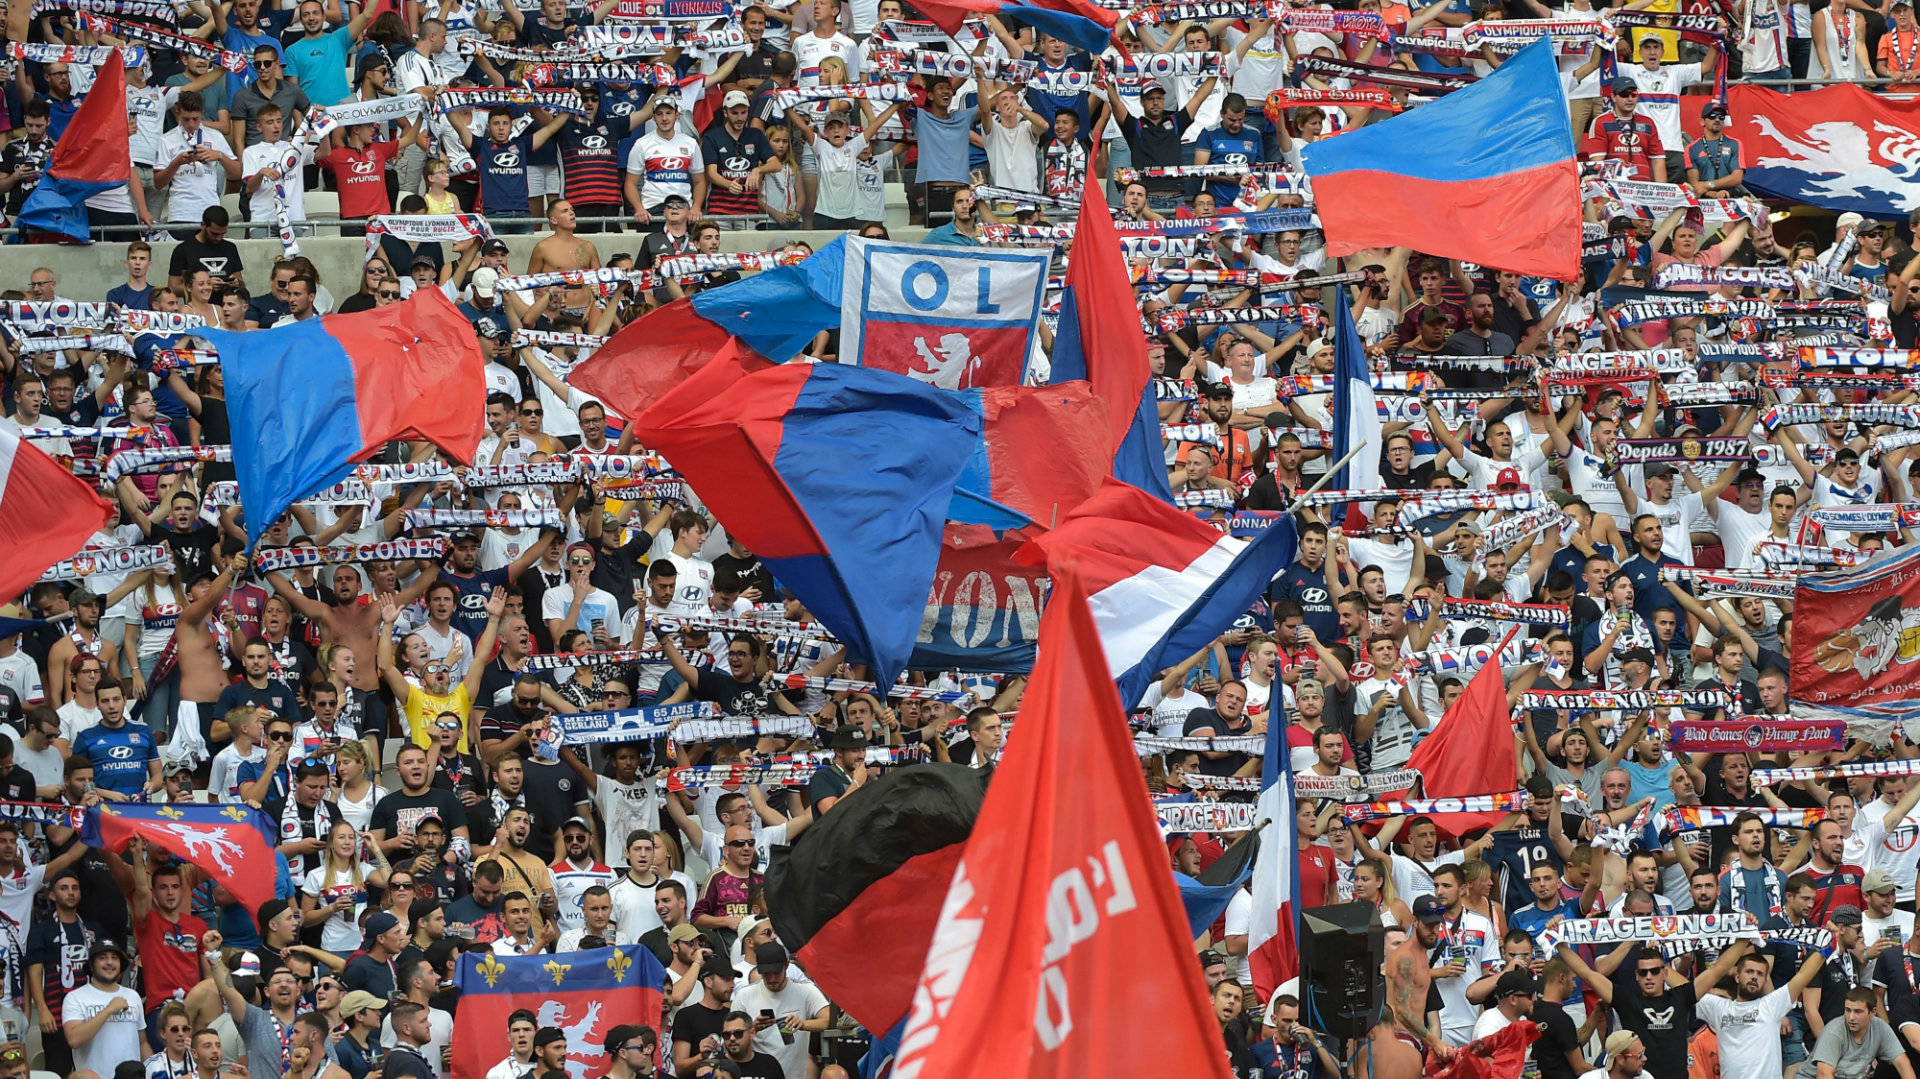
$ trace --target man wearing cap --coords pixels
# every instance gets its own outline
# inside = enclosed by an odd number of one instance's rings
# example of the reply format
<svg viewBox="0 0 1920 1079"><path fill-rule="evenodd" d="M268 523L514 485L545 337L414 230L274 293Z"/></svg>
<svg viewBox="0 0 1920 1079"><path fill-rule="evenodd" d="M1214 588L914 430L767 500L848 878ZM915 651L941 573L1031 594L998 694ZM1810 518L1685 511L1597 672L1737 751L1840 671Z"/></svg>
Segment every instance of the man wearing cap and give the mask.
<svg viewBox="0 0 1920 1079"><path fill-rule="evenodd" d="M1911 93L1915 84L1920 82L1920 26L1916 26L1913 0L1892 0L1889 12L1891 25L1881 38L1877 48L1875 70L1880 77L1893 80L1892 84L1883 88L1883 92L1898 93Z"/></svg>
<svg viewBox="0 0 1920 1079"><path fill-rule="evenodd" d="M1862 938L1871 959L1877 959L1880 953L1890 947L1896 950L1914 933L1915 914L1896 907L1898 885L1885 869L1868 870L1862 879L1863 911Z"/></svg>
<svg viewBox="0 0 1920 1079"><path fill-rule="evenodd" d="M672 1022L673 1068L682 1076L693 1076L701 1059L723 1046L722 1031L731 1007L737 973L724 956L712 955L698 968L702 997L699 1002L681 1007Z"/></svg>
<svg viewBox="0 0 1920 1079"><path fill-rule="evenodd" d="M1691 144L1686 151L1686 180L1696 195L1709 198L1728 198L1745 196L1746 192L1743 186L1744 170L1741 164L1741 147L1737 141L1722 134L1727 114L1725 106L1716 100L1710 100L1700 109L1702 137Z"/></svg>
<svg viewBox="0 0 1920 1079"><path fill-rule="evenodd" d="M1510 969L1501 974L1496 982L1492 996L1492 1006L1483 1011L1474 1024L1472 1036L1474 1040L1491 1036L1515 1022L1532 1014L1539 991L1539 984L1526 969Z"/></svg>
<svg viewBox="0 0 1920 1079"><path fill-rule="evenodd" d="M342 983L348 991L364 990L383 1000L392 997L395 989L395 959L408 943L408 932L395 915L387 911L378 911L366 919L362 949L347 964L342 974Z"/></svg>
<svg viewBox="0 0 1920 1079"><path fill-rule="evenodd" d="M334 1054L339 1064L347 1070L352 1079L363 1079L384 1058L385 1052L379 1041L384 1001L365 991L349 991L342 999L339 1012L346 1029L344 1034L333 1041Z"/></svg>
<svg viewBox="0 0 1920 1079"><path fill-rule="evenodd" d="M1635 77L1624 73L1614 79L1612 85L1612 108L1595 116L1589 128L1583 149L1590 161L1610 160L1620 163L1629 179L1667 183L1667 157L1662 137L1654 120L1648 113L1638 110L1640 87ZM1644 41L1658 42L1658 38L1649 35Z"/></svg>
<svg viewBox="0 0 1920 1079"><path fill-rule="evenodd" d="M1621 1030L1610 1034L1603 1045L1608 1065L1595 1068L1581 1075L1578 1079L1633 1079L1643 1074L1646 1063L1646 1049L1639 1036L1630 1031Z"/></svg>
<svg viewBox="0 0 1920 1079"><path fill-rule="evenodd" d="M704 159L699 144L676 128L679 115L678 105L670 94L660 94L651 107L652 126L635 141L626 161L625 199L638 224L659 229L654 220L662 216L667 198L677 196L687 205L703 204L707 182ZM650 266L651 261L644 261L643 268Z"/></svg>
<svg viewBox="0 0 1920 1079"><path fill-rule="evenodd" d="M1406 940L1388 954L1385 965L1386 1005L1395 1038L1420 1052L1423 1057L1430 1054L1443 1061L1453 1056L1453 1050L1430 1021L1434 1014L1427 1011L1433 966L1428 953L1440 943L1441 925L1447 921L1444 904L1432 895L1422 895L1415 898L1410 908L1416 922Z"/></svg>
<svg viewBox="0 0 1920 1079"><path fill-rule="evenodd" d="M863 766L869 741L867 731L858 727L845 727L834 733L831 743L833 758L829 765L816 771L808 784L808 797L816 815L824 814L856 785L855 773L864 774Z"/></svg>
<svg viewBox="0 0 1920 1079"><path fill-rule="evenodd" d="M752 215L760 212L758 191L762 178L783 168L763 132L749 126L750 101L746 92L736 89L727 92L722 103L722 123L709 128L702 139L701 152L707 184L706 214L710 216Z"/></svg>
<svg viewBox="0 0 1920 1079"><path fill-rule="evenodd" d="M753 1048L776 1059L787 1077L805 1076L810 1034L827 1030L830 1024L830 1002L812 982L796 982L788 977L789 953L782 943L760 943L756 950L755 967L760 979L738 990L733 1001L734 1009L753 1017Z"/></svg>
<svg viewBox="0 0 1920 1079"><path fill-rule="evenodd" d="M603 1079L640 1079L654 1075L652 1060L657 1041L657 1035L652 1027L641 1024L620 1024L609 1031L603 1043L603 1049L610 1061Z"/></svg>
<svg viewBox="0 0 1920 1079"><path fill-rule="evenodd" d="M100 596L84 586L74 590L69 597L69 605L75 616L72 624L52 646L47 655L46 666L53 704L65 704L72 694L69 678L69 667L74 657L85 654L97 657L101 661L103 673L117 671L119 651L114 643L101 634L102 602Z"/></svg>
<svg viewBox="0 0 1920 1079"><path fill-rule="evenodd" d="M118 1062L145 1059L150 1053L139 996L131 989L120 984L120 978L132 964L125 947L113 939L102 937L91 945L86 963L87 983L67 993L62 1005L61 1031L73 1054L73 1071L90 1071L99 1076L113 1075Z"/></svg>

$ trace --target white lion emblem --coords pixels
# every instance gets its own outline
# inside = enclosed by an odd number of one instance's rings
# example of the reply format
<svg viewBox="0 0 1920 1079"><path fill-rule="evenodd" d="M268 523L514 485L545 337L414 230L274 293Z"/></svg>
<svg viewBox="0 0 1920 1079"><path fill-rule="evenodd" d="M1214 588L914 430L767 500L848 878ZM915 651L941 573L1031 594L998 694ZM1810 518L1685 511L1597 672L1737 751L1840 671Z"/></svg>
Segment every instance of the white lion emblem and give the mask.
<svg viewBox="0 0 1920 1079"><path fill-rule="evenodd" d="M961 333L948 333L941 336L939 343L939 357L929 348L925 337L915 338L915 348L928 367L926 371L910 369L907 373L914 379L951 390L960 390L963 381L981 362L979 358L972 355L968 338Z"/></svg>
<svg viewBox="0 0 1920 1079"><path fill-rule="evenodd" d="M541 1004L537 1012L538 1025L542 1027L559 1027L566 1036L569 1052L594 1051L591 1047L599 1045L602 1040L594 1035L599 1021L602 1004L598 1001L589 1002L584 1019L574 1024L567 1023L570 1017L567 1007L561 1002L550 999ZM569 1074L577 1079L586 1079L586 1066L569 1056L567 1067Z"/></svg>
<svg viewBox="0 0 1920 1079"><path fill-rule="evenodd" d="M222 833L201 831L198 826L178 823L167 823L162 826L180 839L185 848L188 860L197 861L203 851L223 873L231 874L236 871L236 861L243 853L241 847Z"/></svg>
<svg viewBox="0 0 1920 1079"><path fill-rule="evenodd" d="M1809 182L1805 193L1875 201L1878 194L1901 206L1912 206L1915 180L1910 135L1876 121L1874 134L1881 137L1881 149L1904 166L1898 171L1873 163L1869 135L1857 125L1843 121L1822 122L1809 126L1803 141L1781 131L1767 115L1756 115L1753 122L1789 156L1759 156L1756 165L1838 174Z"/></svg>

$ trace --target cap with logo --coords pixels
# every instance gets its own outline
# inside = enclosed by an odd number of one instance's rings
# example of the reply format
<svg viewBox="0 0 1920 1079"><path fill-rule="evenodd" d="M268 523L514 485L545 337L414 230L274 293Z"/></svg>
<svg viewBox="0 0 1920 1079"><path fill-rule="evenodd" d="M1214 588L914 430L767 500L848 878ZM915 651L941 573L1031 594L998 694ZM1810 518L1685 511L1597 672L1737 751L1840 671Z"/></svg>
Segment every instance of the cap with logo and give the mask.
<svg viewBox="0 0 1920 1079"><path fill-rule="evenodd" d="M1423 895L1416 898L1411 906L1411 911L1415 918L1425 924L1434 925L1445 921L1446 915L1445 904L1432 895Z"/></svg>
<svg viewBox="0 0 1920 1079"><path fill-rule="evenodd" d="M1889 872L1883 869L1873 869L1866 873L1860 886L1863 893L1897 893L1899 888L1897 883Z"/></svg>
<svg viewBox="0 0 1920 1079"><path fill-rule="evenodd" d="M723 108L729 109L737 106L744 107L750 105L750 100L747 94L743 91L736 89L727 92L723 99Z"/></svg>

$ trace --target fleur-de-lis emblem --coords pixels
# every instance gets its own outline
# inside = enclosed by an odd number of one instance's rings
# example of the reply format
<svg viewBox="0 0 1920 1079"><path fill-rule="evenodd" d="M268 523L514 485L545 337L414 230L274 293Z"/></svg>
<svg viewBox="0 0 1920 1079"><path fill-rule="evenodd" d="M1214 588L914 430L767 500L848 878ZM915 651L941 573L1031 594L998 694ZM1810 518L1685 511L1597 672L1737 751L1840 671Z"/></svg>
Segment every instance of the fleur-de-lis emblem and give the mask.
<svg viewBox="0 0 1920 1079"><path fill-rule="evenodd" d="M616 983L622 982L625 975L633 964L632 958L620 950L615 950L614 954L608 960L607 965L613 973Z"/></svg>
<svg viewBox="0 0 1920 1079"><path fill-rule="evenodd" d="M246 821L249 815L247 811L237 806L228 806L221 814L238 823Z"/></svg>
<svg viewBox="0 0 1920 1079"><path fill-rule="evenodd" d="M97 807L98 811L104 815L117 817L122 815L121 811L110 806L103 804Z"/></svg>
<svg viewBox="0 0 1920 1079"><path fill-rule="evenodd" d="M180 820L186 815L181 811L169 805L156 811L156 815L172 820Z"/></svg>
<svg viewBox="0 0 1920 1079"><path fill-rule="evenodd" d="M550 960L542 968L552 977L554 986L559 988L565 976L572 970L572 964L562 964L556 961Z"/></svg>
<svg viewBox="0 0 1920 1079"><path fill-rule="evenodd" d="M500 976L505 973L506 969L505 965L499 961L498 957L490 953L476 966L478 971L485 979L489 988L494 988Z"/></svg>

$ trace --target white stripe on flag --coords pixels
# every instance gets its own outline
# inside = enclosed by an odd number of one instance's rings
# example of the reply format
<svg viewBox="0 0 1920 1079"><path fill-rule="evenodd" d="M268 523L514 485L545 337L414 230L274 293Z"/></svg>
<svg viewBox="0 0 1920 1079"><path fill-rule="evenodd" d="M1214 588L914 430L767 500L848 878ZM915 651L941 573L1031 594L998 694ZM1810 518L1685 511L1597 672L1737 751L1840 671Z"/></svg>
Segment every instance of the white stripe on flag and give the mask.
<svg viewBox="0 0 1920 1079"><path fill-rule="evenodd" d="M1360 446L1365 439L1365 448L1350 462L1348 476L1349 489L1370 489L1380 486L1379 462L1382 449L1382 426L1377 409L1375 394L1368 379L1350 380L1349 415L1344 418L1350 429L1349 446Z"/></svg>
<svg viewBox="0 0 1920 1079"><path fill-rule="evenodd" d="M22 444L12 423L0 424L0 505L4 504L6 490L17 452Z"/></svg>
<svg viewBox="0 0 1920 1079"><path fill-rule="evenodd" d="M1285 775L1261 793L1257 803L1256 819L1263 821L1251 884L1252 906L1248 936L1248 961L1254 972L1254 984L1270 993L1277 988L1278 979L1272 975L1283 904L1294 900L1297 853L1295 846L1297 837L1294 806Z"/></svg>
<svg viewBox="0 0 1920 1079"><path fill-rule="evenodd" d="M1109 668L1118 678L1136 666L1215 580L1225 573L1248 542L1224 536L1180 571L1164 565L1149 565L1089 596L1089 606L1098 628Z"/></svg>

